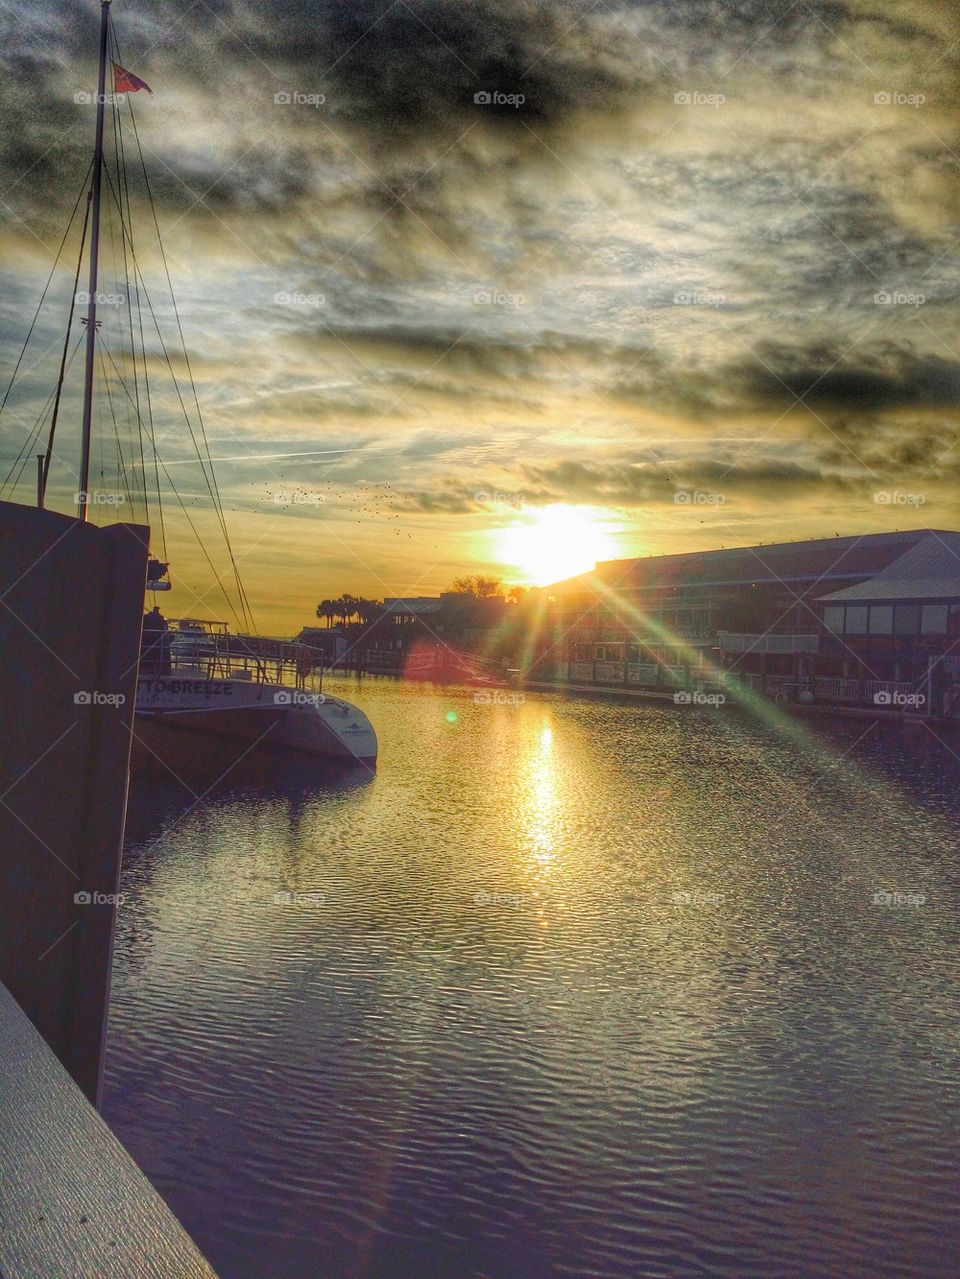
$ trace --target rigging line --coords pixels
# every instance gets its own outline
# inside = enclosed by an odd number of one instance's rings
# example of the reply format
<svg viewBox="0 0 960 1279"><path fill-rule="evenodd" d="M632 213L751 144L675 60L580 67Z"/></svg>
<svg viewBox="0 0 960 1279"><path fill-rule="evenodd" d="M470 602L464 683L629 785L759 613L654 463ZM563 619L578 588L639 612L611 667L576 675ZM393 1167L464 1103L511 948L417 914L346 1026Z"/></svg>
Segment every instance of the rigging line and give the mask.
<svg viewBox="0 0 960 1279"><path fill-rule="evenodd" d="M141 284L152 313L152 307L134 250L132 217L129 216L130 204L125 162L124 161L123 177L128 215L126 223L121 215L121 225L124 235L125 246L129 240L131 260L134 266L133 280L137 311L145 399L147 408L149 436L153 451L154 474L163 558L167 560L167 547L163 506L160 484L159 456L157 448L152 399L150 392L148 367L143 320L143 309L141 301ZM141 459L145 456L142 444L143 419L139 406L139 392L137 391L136 403L141 442ZM113 187L112 178L107 170L108 189L115 202L120 207L121 196ZM144 485L145 505L148 505L146 497L146 465L142 463L144 471ZM181 396L181 406L189 429L190 425ZM154 322L159 334L159 327L154 315ZM174 384L176 388L176 380L174 376Z"/></svg>
<svg viewBox="0 0 960 1279"><path fill-rule="evenodd" d="M40 412L30 429L29 434L22 444L0 488L0 494L10 485L11 491L15 490L21 478L35 440L40 438L44 421L54 394L51 390L41 408ZM10 482L16 469L18 474Z"/></svg>
<svg viewBox="0 0 960 1279"><path fill-rule="evenodd" d="M198 414L198 421L205 440L204 426L195 383L192 376L188 352L181 324L171 277L164 249L148 174L146 167L132 103L128 96L127 103L141 167L148 203L157 237L157 245L159 249L177 324L178 332ZM114 31L113 42L118 62L122 61L118 42ZM213 484L216 489L216 478L213 474Z"/></svg>
<svg viewBox="0 0 960 1279"><path fill-rule="evenodd" d="M88 200L84 218L76 269L74 277L73 294L61 358L55 398L48 436L48 440L43 462L40 497L42 502L45 495L51 461L65 375L69 340L76 308L76 299L83 260L91 202Z"/></svg>
<svg viewBox="0 0 960 1279"><path fill-rule="evenodd" d="M124 419L125 437L129 441L131 453L131 470L136 451L130 403L127 398L123 398L119 407L110 402L110 407L115 435L128 496L131 503L136 503L130 485L129 473L123 459L118 420L121 415ZM126 325L122 306L118 320L116 339L118 344L119 357L125 370L131 370L136 385L137 372L134 353L128 361L128 353L124 341ZM119 281L119 261L120 253L117 246L117 237L116 216L113 210L108 208L108 219L115 278ZM122 214L119 237L125 257L125 237L122 230ZM109 398L112 393L108 383L106 390ZM124 260L124 275L126 285L126 266ZM123 296L125 304L128 296L125 292ZM138 500L141 495L138 489L136 496ZM111 331L110 340L114 337Z"/></svg>
<svg viewBox="0 0 960 1279"><path fill-rule="evenodd" d="M153 305L141 273L140 278L144 285L144 293L165 360L178 397L190 437L197 455L196 460L200 467L206 486L208 495L213 499L209 480L193 427L186 409L179 383L173 369L171 358L162 334ZM244 621L237 617L238 624L250 628L252 619L236 566L228 535L224 534L235 582L238 582L238 600ZM159 462L169 482L170 475L161 457ZM223 532L223 521L221 513L219 522ZM231 611L237 616L232 603L230 603ZM218 514L215 501L213 513ZM139 263L135 265L139 273Z"/></svg>
<svg viewBox="0 0 960 1279"><path fill-rule="evenodd" d="M179 490L170 474L166 464L158 454L159 464L183 512L184 516L211 571L215 581L221 589L227 606L239 627L244 624L222 582L224 573L218 571L207 550L206 545L190 516ZM109 348L104 347L105 353L126 395L130 398L130 392L120 374Z"/></svg>
<svg viewBox="0 0 960 1279"><path fill-rule="evenodd" d="M92 159L86 173L79 193L45 285L43 290L30 326L9 382L0 405L0 414L5 407L41 310L43 303L57 267L59 259L81 200L87 187L87 179L93 166Z"/></svg>
<svg viewBox="0 0 960 1279"><path fill-rule="evenodd" d="M223 533L238 589L238 597L245 620L241 625L252 627L252 618L234 558L222 511L218 509L216 498L184 399L179 382L173 369L171 358L138 260L133 254L134 268L143 287L143 292L177 396L187 429L196 454L196 462L200 467L214 510ZM108 173L108 189L116 202L117 197ZM160 458L165 474L167 468Z"/></svg>
<svg viewBox="0 0 960 1279"><path fill-rule="evenodd" d="M240 607L246 619L247 630L255 632L254 620L235 556L227 524L196 387L166 256L132 102L128 95L127 102L147 197L176 320L182 349L198 416L198 422L207 457L207 465L204 466L203 457L196 443L192 427L185 412L187 423L222 532L233 571ZM119 44L114 31L113 42L118 62L123 63ZM164 347L164 353L182 403L182 398L174 376L169 356ZM148 303L153 315L153 307L143 280ZM134 254L135 270L141 271Z"/></svg>
<svg viewBox="0 0 960 1279"><path fill-rule="evenodd" d="M0 492L4 491L10 483L14 470L20 465L20 469L10 488L15 488L19 482L31 448L35 440L39 439L47 413L55 394L55 389L50 391L42 406L39 414L35 420L28 437L22 445L3 482L0 486ZM66 368L68 372L83 341L83 336L82 332L78 338Z"/></svg>
<svg viewBox="0 0 960 1279"><path fill-rule="evenodd" d="M115 100L111 108L114 130L115 160L117 171L117 184L120 201L121 226L127 225L132 250L134 233L127 180L122 130L122 113ZM127 236L121 233L121 242L123 259L131 356L134 378L134 393L140 457L144 457L144 444L142 418L140 411L140 380L137 365L137 354L134 333L129 269L127 253ZM147 479L145 471L142 476L144 509L149 523L149 505L147 493ZM111 27L111 36L119 64L119 50ZM124 196L126 200L126 223L123 214Z"/></svg>
<svg viewBox="0 0 960 1279"><path fill-rule="evenodd" d="M170 293L184 357L198 415L198 421L206 452L213 490L212 496L226 544L233 571L242 610L248 618L248 625L255 634L255 627L252 614L234 554L217 481L195 382L193 376L178 308L161 235L135 118L132 102L127 101L142 170L150 208L157 236L157 241Z"/></svg>
<svg viewBox="0 0 960 1279"><path fill-rule="evenodd" d="M98 343L97 350L100 360L101 370L113 427L117 448L118 467L117 472L118 482L122 484L126 499L130 501L132 514L136 514L132 491L129 484L111 391L103 354L106 343L102 340Z"/></svg>

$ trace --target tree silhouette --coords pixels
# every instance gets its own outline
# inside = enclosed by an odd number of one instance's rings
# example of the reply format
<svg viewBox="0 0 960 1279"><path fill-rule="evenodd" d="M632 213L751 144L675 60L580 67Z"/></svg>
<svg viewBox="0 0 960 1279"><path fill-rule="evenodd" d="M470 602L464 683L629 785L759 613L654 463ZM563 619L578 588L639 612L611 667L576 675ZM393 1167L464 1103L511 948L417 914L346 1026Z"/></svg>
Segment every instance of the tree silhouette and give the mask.
<svg viewBox="0 0 960 1279"><path fill-rule="evenodd" d="M329 599L325 599L316 607L316 616L319 618L325 618L327 623L328 629L332 624L333 619L336 615L335 601Z"/></svg>
<svg viewBox="0 0 960 1279"><path fill-rule="evenodd" d="M451 590L456 593L473 595L478 599L486 599L502 596L502 578L490 575L477 574L464 576L454 579Z"/></svg>

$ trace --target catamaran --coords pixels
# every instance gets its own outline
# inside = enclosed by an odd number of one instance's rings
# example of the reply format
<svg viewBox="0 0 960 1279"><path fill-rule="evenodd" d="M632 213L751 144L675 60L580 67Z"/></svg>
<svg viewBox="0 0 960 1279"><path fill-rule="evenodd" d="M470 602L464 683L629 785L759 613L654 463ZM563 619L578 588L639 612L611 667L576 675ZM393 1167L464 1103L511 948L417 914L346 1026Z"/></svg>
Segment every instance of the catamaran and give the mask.
<svg viewBox="0 0 960 1279"><path fill-rule="evenodd" d="M377 760L377 738L369 719L359 708L310 684L312 668L301 645L257 636L232 547L172 285L130 95L150 87L123 66L111 16L111 0L102 0L93 158L4 399L6 404L81 203L85 209L57 384L6 480L18 484L34 444L48 426L45 451L37 455L37 505L44 508L51 469L66 377L80 346L84 348L81 442L76 501L78 520L88 520L90 510L110 505L110 493L90 492L96 373L99 368L117 446L117 475L133 501L158 515L162 552L149 561L146 590L154 598L171 589L161 491L161 470L242 632L233 635L225 623L185 618L168 625L156 606L145 619L135 710L132 761L134 769L154 760L176 773L197 750L246 755L253 751L276 758L319 760L372 770ZM174 385L202 480L226 546L235 602L226 590L159 449L151 397L151 364L162 356ZM129 174L124 147L124 129L133 136L156 240L149 247L159 252L176 322L188 388L177 377L144 277L132 215ZM123 276L125 293L101 294L102 236L104 214L111 222L114 269ZM129 353L116 360L104 332L103 310L114 316L123 304ZM115 400L120 399L127 413L133 455L123 455ZM114 146L108 159L104 143L108 108ZM76 313L83 308L82 333L72 342ZM78 291L85 256L88 290ZM91 102L90 94L77 94L76 102ZM113 93L107 94L108 72L112 71Z"/></svg>

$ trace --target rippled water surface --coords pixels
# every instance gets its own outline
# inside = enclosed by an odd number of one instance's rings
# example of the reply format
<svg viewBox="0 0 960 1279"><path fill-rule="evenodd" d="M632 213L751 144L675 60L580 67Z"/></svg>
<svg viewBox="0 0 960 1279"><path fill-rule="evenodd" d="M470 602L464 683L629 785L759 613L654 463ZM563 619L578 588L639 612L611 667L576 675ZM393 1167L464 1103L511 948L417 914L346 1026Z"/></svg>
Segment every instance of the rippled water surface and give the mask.
<svg viewBox="0 0 960 1279"><path fill-rule="evenodd" d="M377 777L261 790L219 787L198 802L170 784L138 783L129 822L107 1072L106 1116L224 1279L601 1279L827 1279L958 1276L958 1065L958 760L926 730L873 727L861 720L828 729L728 713L527 695L524 705L476 705L472 692L368 680L335 686L371 713L383 752Z"/></svg>

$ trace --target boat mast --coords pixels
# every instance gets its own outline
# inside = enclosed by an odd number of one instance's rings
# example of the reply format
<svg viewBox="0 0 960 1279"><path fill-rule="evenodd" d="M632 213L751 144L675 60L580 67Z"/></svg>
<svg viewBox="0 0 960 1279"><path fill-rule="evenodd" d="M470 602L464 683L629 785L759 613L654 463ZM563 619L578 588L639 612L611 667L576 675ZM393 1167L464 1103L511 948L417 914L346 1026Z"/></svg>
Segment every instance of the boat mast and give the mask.
<svg viewBox="0 0 960 1279"><path fill-rule="evenodd" d="M109 17L111 0L101 0L101 23L95 147L92 184L90 198L92 215L88 292L86 348L81 460L78 494L78 519L87 520L89 505L88 499L96 336L96 302L98 279L101 191L107 56L108 50Z"/></svg>

